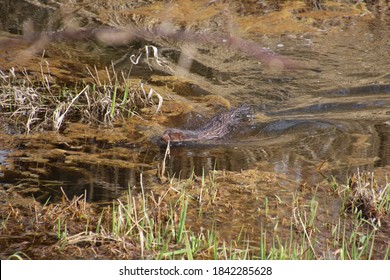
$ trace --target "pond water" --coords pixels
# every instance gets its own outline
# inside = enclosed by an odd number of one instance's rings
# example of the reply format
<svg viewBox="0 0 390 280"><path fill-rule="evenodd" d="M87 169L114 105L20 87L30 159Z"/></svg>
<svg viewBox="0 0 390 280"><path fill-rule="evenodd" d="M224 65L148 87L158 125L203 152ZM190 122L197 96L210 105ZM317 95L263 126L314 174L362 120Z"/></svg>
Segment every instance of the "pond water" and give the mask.
<svg viewBox="0 0 390 280"><path fill-rule="evenodd" d="M171 176L186 178L194 172L199 175L212 169L234 171L257 169L284 174L297 183L315 182L326 176L344 176L358 168L371 169L387 166L390 159L389 119L390 113L390 24L386 6L376 8L337 6L327 10L302 10L297 6L288 6L278 10L271 5L267 14L263 15L250 4L232 12L235 19L230 21L220 3L200 6L204 13L191 13L192 19L183 17L186 7L169 6L171 13L166 19L175 24L188 25L189 32L227 32L231 31L256 43L282 61L294 60L295 69L281 69L253 57L247 53L221 45L169 40L158 38L133 41L122 46L107 46L91 41L64 40L48 43L45 58L51 65L53 74L65 81L77 80L86 76L85 65L110 66L112 61L123 71L127 71L162 94L165 98L162 114L141 120L131 128L135 133L116 128L96 131L92 136L84 133L86 128L65 129L59 137L51 134L34 136L15 135L16 146L0 153L1 164L11 160L1 173L3 183L29 183L41 188L35 194L41 200L62 195L60 185L69 196L87 193L88 199L94 201L110 201L129 187L138 188L141 173L147 182L157 182L156 174L165 154L165 149L154 142L167 127L195 128L213 116L224 105L248 104L253 112L253 120L228 137L208 143L194 143L172 147L166 163L166 171ZM51 33L71 24L87 28L106 26L137 26L146 30L152 22L164 22L155 12L163 7L157 3L133 4L133 15L117 10L115 5L107 9L97 7L88 2L61 18L58 12L60 6L53 4L33 4L29 1L3 1L1 20L2 37L16 39L23 33L23 22L29 18L36 29ZM128 57L146 44L156 45L166 68L144 62L131 66ZM29 46L9 44L9 48L2 46L1 62L3 71L11 67L18 50ZM33 72L38 56L20 65ZM176 67L187 56L191 65L184 70ZM288 27L280 21L274 21L275 17L286 19L292 21ZM113 140L105 134L120 134L119 140Z"/></svg>

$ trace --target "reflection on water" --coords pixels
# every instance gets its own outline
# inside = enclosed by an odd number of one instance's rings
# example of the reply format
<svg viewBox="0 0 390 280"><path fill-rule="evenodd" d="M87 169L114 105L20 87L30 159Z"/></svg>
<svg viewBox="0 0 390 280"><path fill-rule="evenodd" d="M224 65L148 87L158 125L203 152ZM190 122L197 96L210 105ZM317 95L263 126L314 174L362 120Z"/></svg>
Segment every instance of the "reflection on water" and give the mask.
<svg viewBox="0 0 390 280"><path fill-rule="evenodd" d="M230 138L206 143L191 143L171 147L165 168L169 176L188 178L193 172L197 175L207 174L211 170L221 170L238 171L255 168L264 171L271 171L285 175L299 184L318 181L325 175L340 176L344 178L346 173L360 167L371 169L375 166L385 166L390 160L389 124L376 125L365 121L353 121L306 119L290 119L288 120L277 120L266 123L252 124ZM147 182L157 180L157 166L162 163L166 149L150 143L146 148L108 147L86 147L87 154L92 158L78 161L65 153L65 158L52 159L51 162L39 163L38 159L22 157L19 161L16 157L12 165L16 165L19 172L17 177L14 173L6 174L3 179L9 182L21 180L20 176L30 175L28 182L37 184L42 188L37 198L43 201L50 196L54 199L60 198L62 194L60 187L70 196L87 193L87 200L100 200L113 199L129 188L137 191L142 173L145 186L154 185ZM125 166L115 165L115 159L125 162ZM111 155L115 155L110 160L106 157ZM119 149L119 156L115 149ZM39 174L38 178L33 174Z"/></svg>
<svg viewBox="0 0 390 280"><path fill-rule="evenodd" d="M225 140L223 145L216 143L199 147L184 146L171 148L171 156L168 162L169 171L176 174L181 171L184 177L189 175L193 169L197 175L202 174L203 168L209 170L231 170L238 171L257 167L291 175L298 183L320 176L317 167L325 164L322 171L336 171L343 175L349 167L373 165L379 157L383 156L380 152L381 140L373 125L358 122L354 123L330 120L300 120L282 120L251 127L234 138ZM251 136L244 132L250 132Z"/></svg>
<svg viewBox="0 0 390 280"><path fill-rule="evenodd" d="M255 114L265 116L244 127L230 137L209 143L188 144L172 147L166 165L167 174L186 178L193 172L199 175L213 169L238 171L252 168L283 173L299 183L315 180L325 174L345 176L345 172L356 167L370 168L388 165L390 161L390 146L388 117L390 112L389 59L390 24L384 19L360 20L353 18L331 27L325 24L315 32L308 32L303 35L289 34L282 36L260 36L254 32L245 35L263 46L294 59L303 67L298 71L277 71L265 67L253 58L219 46L198 45L187 77L192 88L187 93L179 89L171 99L182 97L196 108L204 96L213 94L223 97L234 105L245 102L254 108ZM61 196L60 185L69 196L82 194L86 191L90 200L112 199L129 187L139 186L140 177L142 172L144 180L155 180L158 167L164 158L165 149L149 141L141 145L135 144L131 149L119 142L110 147L91 148L85 140L85 153L96 156L92 160L84 161L69 160L71 153L65 151L62 157L50 161L40 162L25 157L15 158L13 163L18 173L3 174L3 182L16 182L28 180L28 184L35 184L42 189L42 201L50 195ZM24 12L12 14L1 13L1 30L20 35L22 29L22 15L42 25L40 29L50 23L43 19L53 10L30 5L24 1L17 1L25 4L19 7ZM117 47L98 46L93 42L85 42L74 48L84 49L89 61L94 53L94 63L98 65L128 57L130 51L145 43L136 42L133 46ZM156 38L156 45L162 49L161 54L174 67L180 58L181 51L177 43L163 42ZM175 126L181 121L186 128L194 128L199 120L196 110L179 116L168 117L164 126ZM162 74L156 70L150 74L149 64L144 63L138 68L131 69L131 74L143 77ZM128 162L129 166L112 164L108 160L119 159L110 154L116 148L122 148L121 163ZM67 50L66 55L73 60L86 61L84 56L72 56L71 50ZM149 82L157 86L165 83L157 79ZM0 153L0 163L3 164L6 153ZM243 29L252 30L250 21ZM63 50L67 47L59 44L58 48ZM86 26L91 19L85 18ZM49 26L55 31L57 26ZM10 5L15 2L4 1ZM56 146L62 150L67 148Z"/></svg>

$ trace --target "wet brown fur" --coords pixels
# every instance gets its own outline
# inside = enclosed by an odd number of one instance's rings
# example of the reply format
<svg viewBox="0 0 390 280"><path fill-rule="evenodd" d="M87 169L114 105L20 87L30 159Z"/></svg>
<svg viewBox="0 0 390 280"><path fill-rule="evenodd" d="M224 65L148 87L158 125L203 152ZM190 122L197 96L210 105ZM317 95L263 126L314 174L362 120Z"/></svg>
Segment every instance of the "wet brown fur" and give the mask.
<svg viewBox="0 0 390 280"><path fill-rule="evenodd" d="M248 119L249 115L249 108L246 106L241 106L237 108L227 111L225 111L220 113L214 117L203 126L199 128L194 130L190 130L171 128L167 129L162 135L161 139L166 142L170 141L171 142L196 141L209 140L220 139L234 131L241 124L243 120Z"/></svg>

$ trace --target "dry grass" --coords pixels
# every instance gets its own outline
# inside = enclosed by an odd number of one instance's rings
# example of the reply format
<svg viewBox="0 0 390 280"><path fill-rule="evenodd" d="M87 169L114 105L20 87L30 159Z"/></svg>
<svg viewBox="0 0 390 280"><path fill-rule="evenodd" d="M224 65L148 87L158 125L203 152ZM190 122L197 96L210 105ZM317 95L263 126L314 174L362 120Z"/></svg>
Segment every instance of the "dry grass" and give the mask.
<svg viewBox="0 0 390 280"><path fill-rule="evenodd" d="M347 209L349 209L356 214L361 213L361 216L377 226L381 226L381 222L382 218L387 217L390 213L390 184L380 185L375 177L374 172L362 172L356 171L350 178L347 186L343 190L347 199L346 203Z"/></svg>
<svg viewBox="0 0 390 280"><path fill-rule="evenodd" d="M310 199L304 198L307 193L296 192L289 203L289 197L265 197L263 206L259 200L258 218L264 222L254 235L247 235L244 229L238 235L227 240L221 237L216 225L197 224L196 217L208 216L206 220L212 219L211 215L216 214L218 219L220 211L230 211L231 205L225 200L243 189L234 182L227 184L224 172L213 172L200 178L193 176L186 180L171 179L159 187L155 186L152 191L146 191L141 181L141 193L133 194L130 190L111 204L101 207L88 203L83 196L68 199L64 194L62 202L43 205L35 201L24 203L2 206L2 219L0 247L3 251L1 258L62 259L245 259L359 259L388 258L390 248L383 236L387 230L382 231L378 223L374 227L359 214L340 215L338 220L328 220L324 226L324 211L319 211L325 205L317 196L317 189L312 193ZM282 211L291 211L291 218L289 222L283 218ZM388 198L381 197L386 200L378 204L388 212ZM256 190L247 185L252 196L257 196ZM382 224L389 221L385 216L381 219Z"/></svg>
<svg viewBox="0 0 390 280"><path fill-rule="evenodd" d="M32 132L49 130L60 131L69 122L83 122L98 125L110 126L117 120L127 118L138 114L139 110L146 107L155 107L155 113L159 112L163 102L163 98L157 92L143 84L131 85L122 73L117 74L113 69L106 68L106 78L104 82L100 79L97 69L87 69L95 83L84 82L70 86L57 84L49 69L47 62L41 61L41 76L39 82L32 82L27 72L16 73L15 69L11 69L7 72L0 71L0 113L8 118L8 123L13 124L15 131L28 134Z"/></svg>

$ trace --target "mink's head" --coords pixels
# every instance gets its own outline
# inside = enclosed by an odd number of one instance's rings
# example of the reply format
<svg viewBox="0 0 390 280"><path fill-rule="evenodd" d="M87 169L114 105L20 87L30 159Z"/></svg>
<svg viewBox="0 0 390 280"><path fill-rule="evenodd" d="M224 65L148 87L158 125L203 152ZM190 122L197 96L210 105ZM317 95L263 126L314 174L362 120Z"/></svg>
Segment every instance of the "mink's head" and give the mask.
<svg viewBox="0 0 390 280"><path fill-rule="evenodd" d="M176 129L170 128L165 131L161 137L162 140L166 142L172 142L181 141L185 140L185 136L183 132L183 131Z"/></svg>

